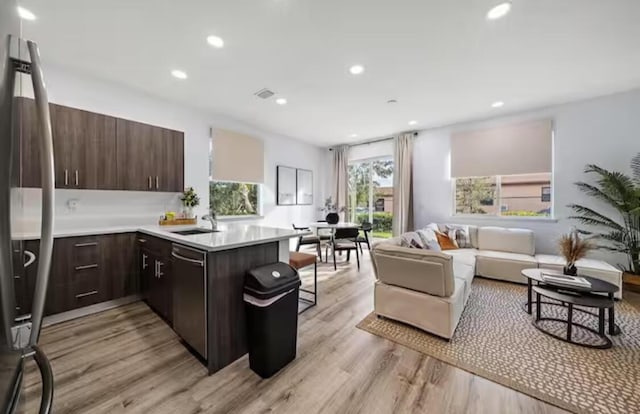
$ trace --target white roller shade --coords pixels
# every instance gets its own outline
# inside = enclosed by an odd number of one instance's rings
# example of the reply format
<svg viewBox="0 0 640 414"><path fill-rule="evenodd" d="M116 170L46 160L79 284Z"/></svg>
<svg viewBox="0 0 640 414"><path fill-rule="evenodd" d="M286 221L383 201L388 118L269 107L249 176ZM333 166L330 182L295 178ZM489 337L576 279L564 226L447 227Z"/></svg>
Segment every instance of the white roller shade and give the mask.
<svg viewBox="0 0 640 414"><path fill-rule="evenodd" d="M254 183L264 183L264 146L262 141L256 138L231 131L216 128L213 132L213 154L212 179L220 181L228 181Z"/></svg>
<svg viewBox="0 0 640 414"><path fill-rule="evenodd" d="M552 171L552 120L537 120L480 130L459 132L453 134L451 138L451 177L470 177L538 173L547 173Z"/></svg>

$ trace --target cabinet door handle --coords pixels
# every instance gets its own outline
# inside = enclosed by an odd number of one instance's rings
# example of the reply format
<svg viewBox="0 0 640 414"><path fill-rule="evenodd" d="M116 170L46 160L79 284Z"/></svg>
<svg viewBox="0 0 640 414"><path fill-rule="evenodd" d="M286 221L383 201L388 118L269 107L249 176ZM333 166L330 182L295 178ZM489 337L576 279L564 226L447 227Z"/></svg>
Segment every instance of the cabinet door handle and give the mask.
<svg viewBox="0 0 640 414"><path fill-rule="evenodd" d="M68 171L66 168L64 171L64 185L67 186L68 186L68 178L69 180Z"/></svg>
<svg viewBox="0 0 640 414"><path fill-rule="evenodd" d="M154 277L157 278L158 278L158 262L156 259L155 264L155 272Z"/></svg>
<svg viewBox="0 0 640 414"><path fill-rule="evenodd" d="M75 270L85 270L89 269L98 268L98 264L89 264L91 265L87 265L77 266L76 265Z"/></svg>
<svg viewBox="0 0 640 414"><path fill-rule="evenodd" d="M155 185L156 189L159 189L159 178L157 175L155 178Z"/></svg>
<svg viewBox="0 0 640 414"><path fill-rule="evenodd" d="M77 294L75 297L78 299L85 297L94 295L98 293L97 289L92 291L80 294Z"/></svg>
<svg viewBox="0 0 640 414"><path fill-rule="evenodd" d="M79 186L79 174L78 170L75 170L75 183L76 187Z"/></svg>
<svg viewBox="0 0 640 414"><path fill-rule="evenodd" d="M148 176L148 188L151 189L152 189L152 177L150 176Z"/></svg>
<svg viewBox="0 0 640 414"><path fill-rule="evenodd" d="M141 239L143 238L137 240L141 243L145 243L148 241L145 239Z"/></svg>
<svg viewBox="0 0 640 414"><path fill-rule="evenodd" d="M158 277L159 279L165 274L161 271L161 267L164 266L164 263L158 261L157 263L158 269Z"/></svg>
<svg viewBox="0 0 640 414"><path fill-rule="evenodd" d="M78 243L73 246L75 247L85 247L96 246L99 244L96 242L89 242L85 243Z"/></svg>
<svg viewBox="0 0 640 414"><path fill-rule="evenodd" d="M147 268L148 267L147 260L148 256L146 254L142 254L142 266L143 270Z"/></svg>

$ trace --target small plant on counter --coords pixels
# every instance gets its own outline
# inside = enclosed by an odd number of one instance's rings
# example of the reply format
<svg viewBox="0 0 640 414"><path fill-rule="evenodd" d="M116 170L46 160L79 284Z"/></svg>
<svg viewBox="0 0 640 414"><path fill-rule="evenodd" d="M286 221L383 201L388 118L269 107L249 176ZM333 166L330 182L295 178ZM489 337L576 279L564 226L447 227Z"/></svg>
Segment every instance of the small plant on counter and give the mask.
<svg viewBox="0 0 640 414"><path fill-rule="evenodd" d="M193 187L187 187L183 193L181 200L185 208L185 214L186 218L193 218L194 216L193 212L193 208L198 206L200 203L200 199Z"/></svg>
<svg viewBox="0 0 640 414"><path fill-rule="evenodd" d="M189 187L184 190L183 195L181 198L181 200L184 206L190 208L197 207L200 203L200 199L193 187Z"/></svg>

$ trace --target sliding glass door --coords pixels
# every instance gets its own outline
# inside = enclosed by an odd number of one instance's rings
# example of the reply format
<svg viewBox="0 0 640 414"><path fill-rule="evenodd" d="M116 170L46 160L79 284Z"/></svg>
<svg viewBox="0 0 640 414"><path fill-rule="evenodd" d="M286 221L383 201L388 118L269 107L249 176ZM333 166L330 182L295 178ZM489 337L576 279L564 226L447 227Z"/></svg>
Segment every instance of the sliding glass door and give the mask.
<svg viewBox="0 0 640 414"><path fill-rule="evenodd" d="M391 231L393 212L393 158L385 157L349 163L349 220L361 224L367 222L373 224L373 238L391 238Z"/></svg>

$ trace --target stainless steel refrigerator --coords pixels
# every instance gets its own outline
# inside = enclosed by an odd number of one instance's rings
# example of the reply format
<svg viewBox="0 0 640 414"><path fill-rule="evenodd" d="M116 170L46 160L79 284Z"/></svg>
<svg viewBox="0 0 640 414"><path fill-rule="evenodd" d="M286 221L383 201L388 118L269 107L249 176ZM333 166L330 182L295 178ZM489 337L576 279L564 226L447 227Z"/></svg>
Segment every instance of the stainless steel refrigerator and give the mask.
<svg viewBox="0 0 640 414"><path fill-rule="evenodd" d="M21 37L21 23L15 0L0 0L0 414L22 411L18 406L25 403L25 394L21 394L25 364L31 359L35 360L42 378L42 392L39 413L50 413L53 399L53 376L49 362L38 346L46 296L53 243L54 168L52 136L46 87L43 77L37 44ZM41 172L42 186L42 214L40 226L40 241L38 257L32 252L25 251L20 235L23 211L21 181L22 170L27 163L38 163ZM27 86L32 90L38 117L37 142L40 155L39 159L27 159L22 150L24 144L21 117L22 97ZM38 267L28 296L32 298L30 310L17 307L16 288L21 285L27 266Z"/></svg>

